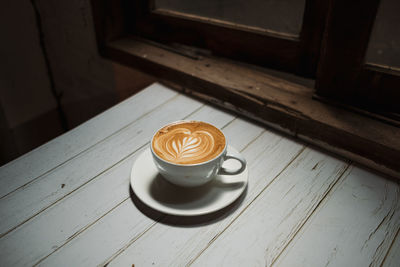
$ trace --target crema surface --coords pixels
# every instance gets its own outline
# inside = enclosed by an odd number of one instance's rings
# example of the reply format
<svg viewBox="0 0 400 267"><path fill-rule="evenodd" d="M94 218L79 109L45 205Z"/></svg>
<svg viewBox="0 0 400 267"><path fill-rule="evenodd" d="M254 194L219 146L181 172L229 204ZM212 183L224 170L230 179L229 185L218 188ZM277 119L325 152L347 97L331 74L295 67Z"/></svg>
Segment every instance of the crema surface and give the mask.
<svg viewBox="0 0 400 267"><path fill-rule="evenodd" d="M152 143L153 151L161 158L167 161L178 164L194 164L204 162L212 159L219 155L225 148L225 138L221 131L215 127L207 123L194 121L188 122L180 122L168 125L159 130L155 135Z"/></svg>

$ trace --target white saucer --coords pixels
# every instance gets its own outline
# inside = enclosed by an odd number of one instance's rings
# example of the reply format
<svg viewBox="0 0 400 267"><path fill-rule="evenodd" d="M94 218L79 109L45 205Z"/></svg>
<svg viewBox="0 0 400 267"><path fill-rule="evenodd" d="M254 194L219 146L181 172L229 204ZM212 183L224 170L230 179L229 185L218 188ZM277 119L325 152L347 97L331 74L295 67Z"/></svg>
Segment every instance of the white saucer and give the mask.
<svg viewBox="0 0 400 267"><path fill-rule="evenodd" d="M202 215L214 212L223 208L234 202L245 191L248 181L248 170L247 168L241 173L237 175L219 175L211 182L203 186L192 188L188 188L176 186L165 180L158 172L153 162L150 149L146 149L137 159L133 165L131 172L131 186L134 193L143 203L156 210L167 214L183 216L189 216ZM234 160L229 160L224 163L224 166L233 168L237 167L238 162ZM227 151L231 150L237 152L237 150L229 146Z"/></svg>

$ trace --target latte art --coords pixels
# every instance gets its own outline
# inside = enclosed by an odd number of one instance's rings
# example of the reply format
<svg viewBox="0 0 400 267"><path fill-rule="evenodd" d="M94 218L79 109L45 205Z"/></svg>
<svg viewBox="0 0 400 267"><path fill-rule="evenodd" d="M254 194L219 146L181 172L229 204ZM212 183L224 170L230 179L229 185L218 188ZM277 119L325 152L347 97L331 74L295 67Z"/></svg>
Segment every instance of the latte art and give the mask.
<svg viewBox="0 0 400 267"><path fill-rule="evenodd" d="M170 162L180 164L193 164L207 161L214 158L222 152L225 147L225 137L218 129L211 125L203 122L192 121L190 122L181 122L169 125L164 127L155 134L152 144L154 152L163 159Z"/></svg>
<svg viewBox="0 0 400 267"><path fill-rule="evenodd" d="M201 155L206 153L212 148L214 144L214 140L212 136L208 132L202 131L196 132L192 134L188 129L183 128L179 128L171 132L171 134L175 134L165 143L166 149L171 156L176 159L181 159L191 157L197 157ZM178 134L179 132L184 134Z"/></svg>

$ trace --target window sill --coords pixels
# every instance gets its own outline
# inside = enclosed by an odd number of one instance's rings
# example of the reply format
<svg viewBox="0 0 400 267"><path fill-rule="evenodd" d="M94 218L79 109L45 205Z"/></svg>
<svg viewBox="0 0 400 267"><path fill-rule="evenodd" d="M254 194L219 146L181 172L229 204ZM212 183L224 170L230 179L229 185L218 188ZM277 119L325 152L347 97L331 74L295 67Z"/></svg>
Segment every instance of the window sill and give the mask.
<svg viewBox="0 0 400 267"><path fill-rule="evenodd" d="M260 121L308 142L315 144L359 163L400 179L400 132L398 127L346 110L313 99L313 89L284 79L278 78L256 69L230 61L196 53L196 51L174 49L145 42L128 37L109 42L102 51L106 57L139 69L152 75L176 89L232 110L239 113Z"/></svg>

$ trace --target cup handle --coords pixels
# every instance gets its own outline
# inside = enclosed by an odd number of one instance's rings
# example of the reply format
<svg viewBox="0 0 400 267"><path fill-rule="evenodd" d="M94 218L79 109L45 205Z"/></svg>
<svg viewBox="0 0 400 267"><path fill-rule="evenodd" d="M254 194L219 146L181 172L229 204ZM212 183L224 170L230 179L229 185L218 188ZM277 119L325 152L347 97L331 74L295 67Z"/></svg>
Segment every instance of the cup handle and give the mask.
<svg viewBox="0 0 400 267"><path fill-rule="evenodd" d="M238 160L241 164L241 167L237 169L221 167L219 171L218 170L218 174L225 175L235 175L240 173L243 172L246 167L246 163L247 164L245 159L242 155L238 153L234 153L235 155L231 152L229 154L225 155L224 160L225 161L229 159L234 159Z"/></svg>

